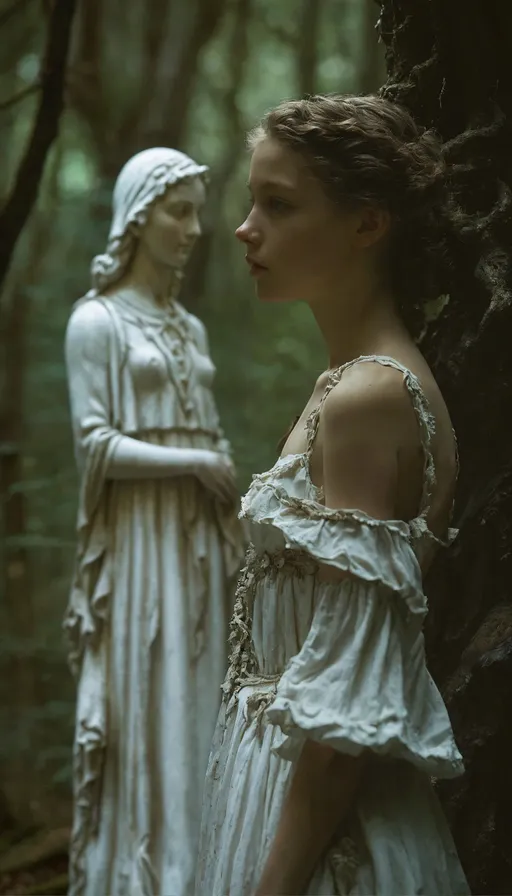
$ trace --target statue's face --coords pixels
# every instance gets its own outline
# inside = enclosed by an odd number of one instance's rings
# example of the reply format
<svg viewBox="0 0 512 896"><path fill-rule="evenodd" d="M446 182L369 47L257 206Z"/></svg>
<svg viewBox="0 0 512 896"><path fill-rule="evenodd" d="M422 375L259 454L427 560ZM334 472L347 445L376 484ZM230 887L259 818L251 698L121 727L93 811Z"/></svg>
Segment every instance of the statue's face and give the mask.
<svg viewBox="0 0 512 896"><path fill-rule="evenodd" d="M170 187L164 196L152 205L146 224L139 234L140 247L156 262L175 269L185 265L196 241L201 232L200 213L205 201L206 193L204 184L198 176Z"/></svg>

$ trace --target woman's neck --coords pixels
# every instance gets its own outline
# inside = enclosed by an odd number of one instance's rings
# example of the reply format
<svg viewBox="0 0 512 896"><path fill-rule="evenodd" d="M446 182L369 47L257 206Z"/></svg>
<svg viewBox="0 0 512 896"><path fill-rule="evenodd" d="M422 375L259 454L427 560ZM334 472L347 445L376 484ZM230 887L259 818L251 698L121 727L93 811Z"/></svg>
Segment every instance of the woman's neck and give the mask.
<svg viewBox="0 0 512 896"><path fill-rule="evenodd" d="M387 354L393 351L394 347L410 341L410 337L396 310L395 301L389 293L380 290L373 293L359 293L355 290L349 292L338 302L331 298L325 302L314 301L310 306L323 336L329 354L329 368L336 368L362 355Z"/></svg>

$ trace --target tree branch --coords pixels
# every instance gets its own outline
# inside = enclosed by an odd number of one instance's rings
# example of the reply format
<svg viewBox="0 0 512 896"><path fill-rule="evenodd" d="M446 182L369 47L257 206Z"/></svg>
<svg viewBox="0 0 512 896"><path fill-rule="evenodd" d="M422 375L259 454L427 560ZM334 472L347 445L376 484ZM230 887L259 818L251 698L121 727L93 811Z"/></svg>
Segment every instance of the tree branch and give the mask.
<svg viewBox="0 0 512 896"><path fill-rule="evenodd" d="M13 189L0 214L0 289L3 284L16 243L36 201L46 159L51 146L58 133L58 128L64 101L63 97L66 65L76 0L55 0L50 17L44 63L42 69L42 95L29 142L19 168Z"/></svg>
<svg viewBox="0 0 512 896"><path fill-rule="evenodd" d="M39 78L35 82L25 87L6 100L0 102L0 112L8 109L19 102L20 102L28 96L33 94L39 91L41 87L41 82Z"/></svg>

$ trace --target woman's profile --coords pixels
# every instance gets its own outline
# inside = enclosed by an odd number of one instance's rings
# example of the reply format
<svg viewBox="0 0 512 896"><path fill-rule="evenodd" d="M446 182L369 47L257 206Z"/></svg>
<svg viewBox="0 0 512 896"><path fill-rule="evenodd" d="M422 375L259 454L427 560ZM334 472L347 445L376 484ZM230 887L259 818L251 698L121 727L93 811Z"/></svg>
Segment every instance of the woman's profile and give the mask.
<svg viewBox="0 0 512 896"><path fill-rule="evenodd" d="M112 224L106 253L93 259L91 291L75 306L66 331L66 354L74 436L81 483L78 522L78 553L72 592L65 622L78 689L74 751L74 820L70 848L70 895L77 896L188 894L193 886L202 789L225 664L233 577L239 569L242 545L236 511L238 500L229 448L222 433L212 391L214 372L203 324L177 302L182 270L200 233L199 215L205 198L205 168L176 150L156 147L133 156L121 171L114 190Z"/></svg>
<svg viewBox="0 0 512 896"><path fill-rule="evenodd" d="M412 336L424 301L441 294L446 270L444 238L454 215L440 147L433 135L418 128L407 111L377 96L318 97L279 104L249 136L251 211L238 231L261 301L307 301L325 340L329 360L273 468L255 477L242 503L242 515L250 524L252 544L238 586L232 626L233 649L206 779L196 896L273 896L319 894L396 896L400 894L468 894L468 885L430 779L460 775L464 770L444 703L426 668L422 625L428 608L421 581L438 548L452 541L451 517L458 466L456 441L444 399Z"/></svg>

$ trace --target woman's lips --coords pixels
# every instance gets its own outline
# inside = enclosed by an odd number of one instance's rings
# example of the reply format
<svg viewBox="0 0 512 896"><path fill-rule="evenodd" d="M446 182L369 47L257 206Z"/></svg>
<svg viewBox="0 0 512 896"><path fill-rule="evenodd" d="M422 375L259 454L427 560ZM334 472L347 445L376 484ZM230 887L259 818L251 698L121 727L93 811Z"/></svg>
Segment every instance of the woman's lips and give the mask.
<svg viewBox="0 0 512 896"><path fill-rule="evenodd" d="M264 272L268 270L266 267L260 264L249 256L246 256L246 260L249 266L251 276L257 277L264 273Z"/></svg>

